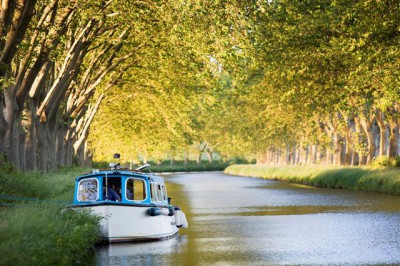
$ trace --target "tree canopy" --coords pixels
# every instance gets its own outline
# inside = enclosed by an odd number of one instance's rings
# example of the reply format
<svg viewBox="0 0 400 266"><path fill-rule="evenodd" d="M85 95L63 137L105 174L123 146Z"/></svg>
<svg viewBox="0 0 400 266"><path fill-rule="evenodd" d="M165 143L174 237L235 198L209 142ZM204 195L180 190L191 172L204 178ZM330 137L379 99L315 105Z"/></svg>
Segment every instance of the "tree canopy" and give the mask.
<svg viewBox="0 0 400 266"><path fill-rule="evenodd" d="M372 1L311 0L299 1L277 0L240 1L162 0L153 1L91 0L78 1L64 0L4 0L0 10L0 153L19 168L47 170L76 163L83 164L92 156L98 160L109 159L114 152L121 152L126 160L180 158L207 153L211 161L214 152L226 159L234 157L257 158L259 163L280 164L315 163L346 164L368 164L377 156L397 157L399 149L399 33L400 29L399 4L394 0Z"/></svg>

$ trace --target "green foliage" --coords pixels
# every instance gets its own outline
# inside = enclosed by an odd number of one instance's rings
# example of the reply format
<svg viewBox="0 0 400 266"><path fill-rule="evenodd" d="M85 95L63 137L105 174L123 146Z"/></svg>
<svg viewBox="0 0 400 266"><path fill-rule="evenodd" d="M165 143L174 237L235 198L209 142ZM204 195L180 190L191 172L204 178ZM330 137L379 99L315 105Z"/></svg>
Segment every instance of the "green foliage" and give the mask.
<svg viewBox="0 0 400 266"><path fill-rule="evenodd" d="M44 205L36 205L34 206L26 206L18 208L8 208L0 212L0 216L1 220L0 225L0 252L1 256L0 261L0 265L24 265L28 264L37 265L70 265L75 263L84 257L87 251L99 238L98 225L99 219L87 213L82 213L67 209L51 207Z"/></svg>
<svg viewBox="0 0 400 266"><path fill-rule="evenodd" d="M243 176L258 177L277 180L287 181L300 184L326 188L347 189L374 192L379 192L400 195L400 169L394 168L381 168L377 169L364 167L312 166L296 166L274 167L259 165L231 165L225 171L225 173Z"/></svg>
<svg viewBox="0 0 400 266"><path fill-rule="evenodd" d="M94 159L100 161L105 160L116 151L131 158L143 157L160 159L167 154L182 154L188 149L203 141L208 141L224 155L233 156L242 152L245 148L233 150L242 144L238 138L233 139L227 134L219 134L230 125L221 122L229 119L223 111L226 107L222 99L224 91L218 91L225 87L222 81L228 75L223 71L237 60L232 55L236 54L234 47L244 47L241 36L245 33L245 20L238 5L234 3L223 2L175 1L161 1L148 12L145 4L143 13L136 13L138 17L134 20L138 38L130 39L133 48L143 43L143 38L147 37L152 40L145 44L144 48L137 51L136 58L141 59L123 75L124 82L117 88L118 92L109 94L104 105L102 105L92 127L89 142L94 152Z"/></svg>
<svg viewBox="0 0 400 266"><path fill-rule="evenodd" d="M15 171L15 167L12 163L8 161L6 156L4 155L0 155L0 173L5 173L9 174L14 172Z"/></svg>
<svg viewBox="0 0 400 266"><path fill-rule="evenodd" d="M371 165L373 167L399 167L400 165L400 158L399 156L393 157L383 156L379 156L374 159Z"/></svg>
<svg viewBox="0 0 400 266"><path fill-rule="evenodd" d="M0 265L24 265L28 264L39 265L73 265L86 256L87 252L99 239L99 218L84 212L79 212L66 207L72 202L73 196L74 177L86 169L62 169L56 172L42 174L35 172L16 172L12 173L6 172L0 172L0 194L11 196L6 200L2 199L2 202L10 206L0 208Z"/></svg>
<svg viewBox="0 0 400 266"><path fill-rule="evenodd" d="M0 193L20 196L33 197L41 199L54 199L67 200L72 202L73 196L74 181L76 176L88 171L86 168L65 168L50 173L28 172L23 172L17 171L12 173L0 172Z"/></svg>
<svg viewBox="0 0 400 266"><path fill-rule="evenodd" d="M247 60L253 64L245 66L246 72L241 72L243 82L239 83L250 93L237 95L245 107L235 105L230 111L243 119L247 123L233 123L230 133L253 143L255 151L262 152L267 148L281 147L294 142L298 144L310 143L329 148L332 142L332 130L344 139L348 131L358 134L346 144L361 155L372 154L367 144L367 136L364 130L349 129L349 121L361 117L365 120L373 120L374 115L381 112L390 117L392 113L398 113L399 94L398 70L399 42L398 28L400 24L399 18L395 15L399 10L399 6L392 1L290 1L286 0L272 1L264 0L249 6L248 18L254 52Z"/></svg>

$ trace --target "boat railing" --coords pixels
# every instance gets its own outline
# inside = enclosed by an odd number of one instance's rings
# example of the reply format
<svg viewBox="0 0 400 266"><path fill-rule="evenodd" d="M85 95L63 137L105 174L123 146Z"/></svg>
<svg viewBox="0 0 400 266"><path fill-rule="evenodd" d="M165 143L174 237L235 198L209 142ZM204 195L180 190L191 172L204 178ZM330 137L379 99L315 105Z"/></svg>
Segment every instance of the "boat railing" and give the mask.
<svg viewBox="0 0 400 266"><path fill-rule="evenodd" d="M152 172L150 169L151 165L150 164L146 164L144 165L134 169L125 168L119 167L108 169L105 168L101 169L92 169L90 173L87 174L89 174L98 173L104 171L122 171L133 172L140 173L144 173L144 172L147 168L151 174Z"/></svg>

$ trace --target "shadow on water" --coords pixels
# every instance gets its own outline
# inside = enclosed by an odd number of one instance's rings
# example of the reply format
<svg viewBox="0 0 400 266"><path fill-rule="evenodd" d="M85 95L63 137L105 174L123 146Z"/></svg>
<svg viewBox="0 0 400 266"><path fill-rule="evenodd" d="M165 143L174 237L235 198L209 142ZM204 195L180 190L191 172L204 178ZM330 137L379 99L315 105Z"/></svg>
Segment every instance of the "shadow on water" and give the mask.
<svg viewBox="0 0 400 266"><path fill-rule="evenodd" d="M181 230L178 236L168 240L144 243L115 244L99 247L92 258L95 265L328 265L365 265L400 264L400 196L342 190L322 189L274 181L225 175L219 172L200 173L165 175L168 193L172 199L172 203L177 205L185 212L190 228Z"/></svg>

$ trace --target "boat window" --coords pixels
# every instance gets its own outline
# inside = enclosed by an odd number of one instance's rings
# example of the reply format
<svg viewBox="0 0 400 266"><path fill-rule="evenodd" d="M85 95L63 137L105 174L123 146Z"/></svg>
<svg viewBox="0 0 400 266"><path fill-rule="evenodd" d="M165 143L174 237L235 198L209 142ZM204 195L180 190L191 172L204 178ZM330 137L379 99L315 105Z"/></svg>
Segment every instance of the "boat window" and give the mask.
<svg viewBox="0 0 400 266"><path fill-rule="evenodd" d="M157 201L156 199L155 184L153 183L151 183L151 191L150 189L151 193L151 200L153 201Z"/></svg>
<svg viewBox="0 0 400 266"><path fill-rule="evenodd" d="M162 189L160 184L157 184L157 201L162 201L163 198L162 193Z"/></svg>
<svg viewBox="0 0 400 266"><path fill-rule="evenodd" d="M167 199L167 195L165 186L162 186L162 189L163 201L166 201Z"/></svg>
<svg viewBox="0 0 400 266"><path fill-rule="evenodd" d="M145 183L143 180L131 178L129 179L127 179L126 188L126 198L129 200L141 201L145 199L146 199L146 190Z"/></svg>
<svg viewBox="0 0 400 266"><path fill-rule="evenodd" d="M154 183L150 183L150 197L152 201L155 201L156 200L154 190Z"/></svg>
<svg viewBox="0 0 400 266"><path fill-rule="evenodd" d="M78 201L95 201L97 200L99 196L98 185L98 180L94 178L90 179L80 180L78 187Z"/></svg>
<svg viewBox="0 0 400 266"><path fill-rule="evenodd" d="M103 198L104 200L117 201L121 201L121 177L103 177Z"/></svg>
<svg viewBox="0 0 400 266"><path fill-rule="evenodd" d="M166 200L166 195L164 186L156 183L151 183L151 197L152 201L162 201Z"/></svg>

